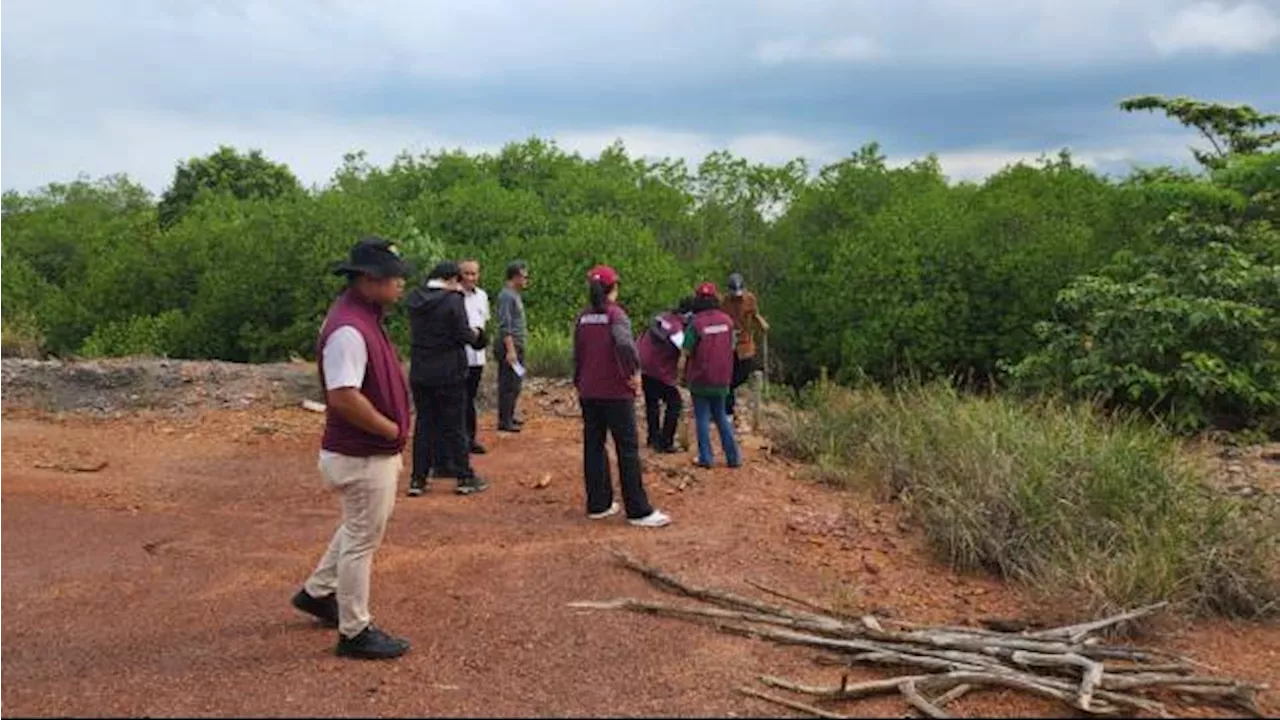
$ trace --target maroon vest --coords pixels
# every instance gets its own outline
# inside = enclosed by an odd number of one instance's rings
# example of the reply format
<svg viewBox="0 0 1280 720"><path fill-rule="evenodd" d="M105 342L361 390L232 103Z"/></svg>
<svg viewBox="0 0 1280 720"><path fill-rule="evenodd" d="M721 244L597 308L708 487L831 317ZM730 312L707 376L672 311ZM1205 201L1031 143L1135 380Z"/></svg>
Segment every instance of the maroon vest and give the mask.
<svg viewBox="0 0 1280 720"><path fill-rule="evenodd" d="M662 334L657 333L653 327L644 330L637 344L641 365L641 371L646 375L654 378L668 385L676 386L680 349L671 342L670 337L684 330L683 322L678 314L667 312L658 316L657 321L662 327Z"/></svg>
<svg viewBox="0 0 1280 720"><path fill-rule="evenodd" d="M727 314L717 308L696 313L691 323L692 330L697 333L698 341L689 359L686 370L687 382L690 387L727 388L732 384L735 342L733 321Z"/></svg>
<svg viewBox="0 0 1280 720"><path fill-rule="evenodd" d="M317 358L322 391L325 387L323 360L323 348L330 335L341 326L352 326L361 334L367 349L368 360L361 393L366 396L377 410L400 427L400 440L394 441L367 432L343 419L331 409L326 410L325 427L321 443L322 449L349 456L393 455L403 450L410 426L410 401L399 353L382 325L382 308L358 297L354 291L348 290L339 296L331 306L321 329L317 346Z"/></svg>
<svg viewBox="0 0 1280 720"><path fill-rule="evenodd" d="M624 312L617 304L609 303L603 312L588 308L579 315L575 327L575 357L577 366L575 374L579 396L584 399L609 400L619 400L634 399L635 394L628 382L635 369L625 367L619 356L613 336L611 326L626 317Z"/></svg>

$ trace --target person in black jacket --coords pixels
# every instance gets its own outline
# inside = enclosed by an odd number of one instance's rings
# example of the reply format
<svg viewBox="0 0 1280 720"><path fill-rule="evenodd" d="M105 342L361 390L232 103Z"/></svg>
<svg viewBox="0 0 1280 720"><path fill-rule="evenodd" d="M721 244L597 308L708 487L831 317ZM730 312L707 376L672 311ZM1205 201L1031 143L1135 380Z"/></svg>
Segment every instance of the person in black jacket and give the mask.
<svg viewBox="0 0 1280 720"><path fill-rule="evenodd" d="M470 463L469 438L465 428L467 395L466 386L468 366L464 346L482 350L487 342L483 329L474 330L470 327L461 290L459 264L448 261L438 264L428 276L426 282L411 293L407 300L411 332L411 364L409 376L417 416L413 444L413 465L408 495L417 497L427 490L430 477L451 477L457 480L456 493L467 495L487 490L488 484L474 473Z"/></svg>

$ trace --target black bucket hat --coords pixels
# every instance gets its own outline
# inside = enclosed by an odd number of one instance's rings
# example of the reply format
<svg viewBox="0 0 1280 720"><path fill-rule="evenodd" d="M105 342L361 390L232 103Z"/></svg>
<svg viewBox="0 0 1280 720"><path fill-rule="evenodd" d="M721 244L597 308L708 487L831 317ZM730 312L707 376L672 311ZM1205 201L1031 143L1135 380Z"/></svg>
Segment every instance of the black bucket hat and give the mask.
<svg viewBox="0 0 1280 720"><path fill-rule="evenodd" d="M413 273L412 265L400 257L400 251L394 242L374 236L367 236L358 241L350 250L347 260L338 264L333 272L338 275L364 274L378 279L393 277L406 277Z"/></svg>

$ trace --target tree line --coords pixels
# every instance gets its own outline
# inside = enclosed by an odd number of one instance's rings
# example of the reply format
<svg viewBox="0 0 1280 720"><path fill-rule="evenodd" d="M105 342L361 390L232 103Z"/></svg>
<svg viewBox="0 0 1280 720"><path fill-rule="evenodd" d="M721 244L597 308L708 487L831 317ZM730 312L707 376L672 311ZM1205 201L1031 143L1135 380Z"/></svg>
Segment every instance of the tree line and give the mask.
<svg viewBox="0 0 1280 720"><path fill-rule="evenodd" d="M1066 153L1008 167L981 182L949 182L935 157L892 167L874 143L815 170L801 160L769 166L717 151L697 164L631 157L620 142L587 159L536 137L486 154L445 151L400 156L384 168L352 153L324 186L305 188L286 165L228 147L178 164L172 183L158 199L125 175L61 183L3 196L3 322L6 353L23 346L62 356L160 355L252 362L314 357L315 330L340 282L327 271L362 234L394 237L422 270L443 257L480 259L489 291L497 291L506 262L524 258L534 278L525 298L532 327L564 336L583 301L585 270L604 261L622 273L624 304L639 318L675 304L700 279L721 282L734 269L745 274L773 327L770 339L775 375L798 386L826 371L844 383L946 378L967 386L1077 396L1153 414L1186 431L1214 427L1280 433L1280 117L1243 106L1144 95L1121 102L1123 111L1156 111L1202 133L1209 149L1194 151L1195 167L1136 169L1123 178L1103 177ZM408 340L405 318L399 313L389 323L400 342Z"/></svg>

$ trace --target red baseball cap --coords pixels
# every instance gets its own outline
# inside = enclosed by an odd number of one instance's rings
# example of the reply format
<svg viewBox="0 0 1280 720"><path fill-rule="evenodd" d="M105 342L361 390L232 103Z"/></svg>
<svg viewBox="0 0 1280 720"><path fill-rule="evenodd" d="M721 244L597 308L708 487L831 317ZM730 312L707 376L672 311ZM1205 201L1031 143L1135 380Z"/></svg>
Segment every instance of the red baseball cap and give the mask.
<svg viewBox="0 0 1280 720"><path fill-rule="evenodd" d="M587 280L598 282L606 286L611 286L617 284L619 278L617 272L613 268L606 265L597 265L587 273Z"/></svg>
<svg viewBox="0 0 1280 720"><path fill-rule="evenodd" d="M715 284L711 282L704 282L697 286L695 293L697 296L706 297L714 297L718 295L718 290Z"/></svg>

